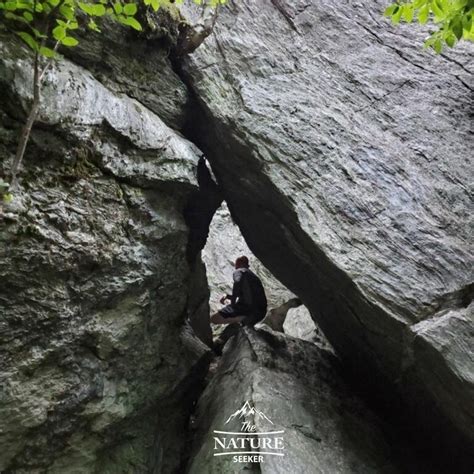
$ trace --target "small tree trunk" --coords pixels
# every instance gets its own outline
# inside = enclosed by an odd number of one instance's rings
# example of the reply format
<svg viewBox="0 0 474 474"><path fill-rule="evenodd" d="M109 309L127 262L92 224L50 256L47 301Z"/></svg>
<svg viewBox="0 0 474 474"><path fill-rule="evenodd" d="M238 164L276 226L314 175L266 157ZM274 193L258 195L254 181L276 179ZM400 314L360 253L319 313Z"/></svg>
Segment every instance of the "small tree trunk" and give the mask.
<svg viewBox="0 0 474 474"><path fill-rule="evenodd" d="M181 56L191 53L197 49L202 43L212 32L217 18L219 6L212 7L209 0L207 0L204 5L200 19L195 25L186 25L182 31L179 38L177 48L177 54Z"/></svg>
<svg viewBox="0 0 474 474"><path fill-rule="evenodd" d="M33 89L33 102L26 122L22 130L18 144L15 157L12 164L10 189L13 189L17 183L17 174L21 165L33 125L39 112L40 98L40 92L41 80L39 68L39 54L37 51L35 54L34 66Z"/></svg>

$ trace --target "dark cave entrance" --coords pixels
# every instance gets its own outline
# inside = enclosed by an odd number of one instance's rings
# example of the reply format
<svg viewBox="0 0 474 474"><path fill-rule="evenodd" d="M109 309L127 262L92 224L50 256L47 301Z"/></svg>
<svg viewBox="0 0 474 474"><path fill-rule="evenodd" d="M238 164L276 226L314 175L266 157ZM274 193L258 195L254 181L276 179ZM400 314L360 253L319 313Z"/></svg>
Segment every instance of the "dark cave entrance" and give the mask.
<svg viewBox="0 0 474 474"><path fill-rule="evenodd" d="M284 321L283 328L277 328L290 336L307 340L313 342L328 344L313 320L307 308L303 305L286 311L282 306L296 296L280 282L275 277L252 252L245 241L238 227L233 221L227 205L224 201L214 215L210 225L207 241L201 253L202 259L206 267L208 284L210 292L209 303L211 315L222 307L219 301L222 295L229 293L232 287L232 279L235 259L244 254L250 259L250 267L263 282L268 302L267 315L279 308L285 313L282 317ZM218 334L223 328L213 325L213 334ZM266 324L264 319L261 324Z"/></svg>

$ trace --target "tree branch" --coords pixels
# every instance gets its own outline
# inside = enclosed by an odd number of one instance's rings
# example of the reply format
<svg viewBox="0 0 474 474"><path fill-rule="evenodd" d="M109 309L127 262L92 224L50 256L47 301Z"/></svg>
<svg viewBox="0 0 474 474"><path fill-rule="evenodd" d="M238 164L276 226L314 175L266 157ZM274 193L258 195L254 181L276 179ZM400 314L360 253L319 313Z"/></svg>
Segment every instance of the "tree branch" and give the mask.
<svg viewBox="0 0 474 474"><path fill-rule="evenodd" d="M179 56L189 54L196 50L202 43L213 31L218 16L219 4L212 8L210 0L207 0L203 6L202 13L198 21L195 25L185 25L181 32L176 51Z"/></svg>
<svg viewBox="0 0 474 474"><path fill-rule="evenodd" d="M45 39L43 39L40 48L35 51L33 81L33 102L25 124L22 130L13 162L11 170L11 182L10 189L14 189L17 184L17 175L22 162L29 139L33 125L37 117L39 110L41 95L41 87L45 74L52 64L54 58L49 58L49 59L41 72L40 69L40 55L39 50L45 43ZM51 16L55 9L53 9L51 13L45 18L44 30L45 34L47 33ZM60 43L58 40L55 44L53 51L56 52ZM65 2L62 0L57 6L57 8ZM36 9L36 0L34 1L34 12Z"/></svg>
<svg viewBox="0 0 474 474"><path fill-rule="evenodd" d="M35 53L33 83L33 102L26 122L22 130L18 144L16 154L12 164L11 177L11 190L17 185L17 173L22 161L29 138L33 124L36 119L39 110L40 98L40 82L39 59L39 54L37 50Z"/></svg>

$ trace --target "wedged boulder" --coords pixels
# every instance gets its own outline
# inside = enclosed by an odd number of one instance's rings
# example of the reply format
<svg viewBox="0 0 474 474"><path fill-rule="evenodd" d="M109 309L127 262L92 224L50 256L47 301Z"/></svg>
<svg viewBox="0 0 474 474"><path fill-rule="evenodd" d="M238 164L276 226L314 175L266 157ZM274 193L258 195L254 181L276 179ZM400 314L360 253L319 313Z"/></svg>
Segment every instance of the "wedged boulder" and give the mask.
<svg viewBox="0 0 474 474"><path fill-rule="evenodd" d="M329 349L330 345L327 339L311 317L309 311L301 312L299 308L294 308L289 310L283 325L283 330L285 334L305 340L316 343Z"/></svg>
<svg viewBox="0 0 474 474"><path fill-rule="evenodd" d="M262 321L261 323L269 326L272 330L280 332L284 332L284 326L289 310L297 308L303 304L299 298L293 298L279 306L270 310Z"/></svg>
<svg viewBox="0 0 474 474"><path fill-rule="evenodd" d="M351 391L342 380L337 362L333 355L311 343L286 336L268 329L252 329L244 328L228 342L216 373L198 402L196 414L197 429L187 472L191 474L258 472L271 474L286 473L391 473L404 472L397 464L395 448L384 432L382 423ZM231 435L245 430L245 421L254 426L256 431L263 434L250 436L261 440L269 437L272 441L265 447L253 448L249 441L238 441L248 435ZM267 452L284 454L263 454L260 462L234 462L234 455L222 455L223 452L236 452L237 456L243 451L256 451L255 456ZM283 438L275 449L274 438ZM405 462L411 454L405 450ZM232 443L231 438L236 440L237 450ZM244 409L230 419L240 408ZM264 433L279 432L269 435Z"/></svg>
<svg viewBox="0 0 474 474"><path fill-rule="evenodd" d="M339 355L363 384L370 383L372 392L396 401L401 392L424 433L418 437L438 443L435 452L446 450L450 440L466 456L474 444L472 381L472 331L444 330L442 345L434 336L418 338L418 323L443 318L446 311L463 311L472 298L472 254L470 250L468 163L472 148L470 127L472 44L463 44L438 56L421 48L425 32L416 27L393 27L382 16L384 1L242 1L222 10L214 35L191 57L182 71L197 97L203 118L195 124L194 136L209 157L232 214L252 251L281 282L303 300ZM409 375L425 365L428 356L437 379ZM438 393L444 381L456 380L456 390L448 397Z"/></svg>
<svg viewBox="0 0 474 474"><path fill-rule="evenodd" d="M82 472L121 473L172 472L179 467L184 431L192 404L199 393L199 385L207 370L209 352L185 324L191 272L186 256L189 231L182 214L189 198L198 188L196 173L198 154L196 147L169 128L158 116L134 99L106 88L87 70L63 59L46 74L39 119L33 131L13 203L1 208L0 233L0 471L4 473L51 473ZM0 51L0 161L5 172L12 157L30 97L32 55L16 41L1 41Z"/></svg>

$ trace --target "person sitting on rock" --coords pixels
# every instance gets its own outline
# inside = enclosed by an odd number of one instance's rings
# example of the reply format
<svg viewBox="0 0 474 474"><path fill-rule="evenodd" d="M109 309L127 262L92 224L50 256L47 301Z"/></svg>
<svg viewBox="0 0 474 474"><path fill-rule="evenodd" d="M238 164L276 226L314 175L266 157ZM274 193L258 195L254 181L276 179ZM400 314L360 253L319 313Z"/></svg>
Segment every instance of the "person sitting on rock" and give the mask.
<svg viewBox="0 0 474 474"><path fill-rule="evenodd" d="M245 256L241 256L235 260L235 270L233 274L234 281L232 294L223 296L220 301L224 305L226 300L230 300L230 304L225 306L211 317L212 324L222 324L243 323L246 325L252 326L264 318L267 310L267 301L264 289L261 280L249 268L249 259Z"/></svg>

